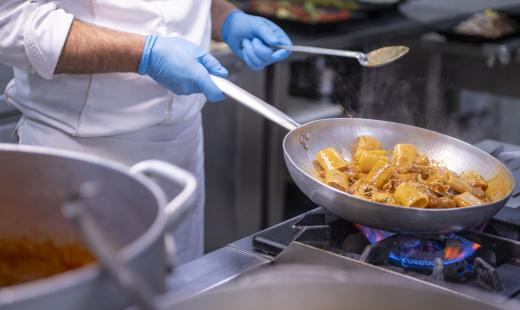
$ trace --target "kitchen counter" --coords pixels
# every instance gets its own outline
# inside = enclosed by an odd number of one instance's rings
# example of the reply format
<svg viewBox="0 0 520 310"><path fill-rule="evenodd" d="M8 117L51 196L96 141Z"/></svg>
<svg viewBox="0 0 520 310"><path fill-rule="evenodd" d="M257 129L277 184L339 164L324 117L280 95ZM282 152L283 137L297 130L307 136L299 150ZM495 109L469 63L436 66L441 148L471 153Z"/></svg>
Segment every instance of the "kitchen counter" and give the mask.
<svg viewBox="0 0 520 310"><path fill-rule="evenodd" d="M172 301L189 297L203 292L216 287L229 281L248 271L252 270L258 267L271 263L274 257L254 249L252 244L255 233L246 237L231 243L223 247L192 261L177 267L167 281L167 286L169 293L166 299L168 304ZM295 222L305 215L302 214L273 226L274 227L281 226L290 222Z"/></svg>
<svg viewBox="0 0 520 310"><path fill-rule="evenodd" d="M225 283L233 279L246 272L270 263L275 257L253 249L252 243L256 233L231 243L223 247L192 261L177 267L167 281L167 286L169 293L166 299L171 301L186 298L198 294ZM303 214L282 222L272 227L281 226L290 222L295 222L305 215Z"/></svg>

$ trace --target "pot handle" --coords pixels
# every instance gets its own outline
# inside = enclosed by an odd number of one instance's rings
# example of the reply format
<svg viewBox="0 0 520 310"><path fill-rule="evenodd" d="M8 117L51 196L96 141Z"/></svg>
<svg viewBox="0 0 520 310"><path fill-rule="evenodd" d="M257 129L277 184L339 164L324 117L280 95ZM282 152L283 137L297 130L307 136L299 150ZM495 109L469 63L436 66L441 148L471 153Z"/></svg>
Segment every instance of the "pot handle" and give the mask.
<svg viewBox="0 0 520 310"><path fill-rule="evenodd" d="M193 202L195 198L194 195L197 185L197 181L193 175L185 170L163 161L155 160L147 160L136 164L130 168L130 171L135 174L137 173L149 176L159 176L175 184L182 186L182 190L174 199L167 203L164 209L167 219L167 226L172 226L178 222L182 217L185 212Z"/></svg>

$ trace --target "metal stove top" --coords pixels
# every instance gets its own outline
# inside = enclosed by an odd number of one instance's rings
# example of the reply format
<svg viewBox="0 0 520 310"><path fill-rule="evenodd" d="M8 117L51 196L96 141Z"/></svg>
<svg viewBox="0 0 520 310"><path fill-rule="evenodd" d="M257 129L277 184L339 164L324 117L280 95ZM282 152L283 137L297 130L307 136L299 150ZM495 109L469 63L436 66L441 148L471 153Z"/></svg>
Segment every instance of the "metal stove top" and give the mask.
<svg viewBox="0 0 520 310"><path fill-rule="evenodd" d="M300 218L257 234L253 239L253 248L274 256L288 252L292 252L291 247L312 249L317 252L315 263L323 263L329 260L328 256L358 264L360 268L372 269L398 274L477 298L485 291L485 296L503 300L520 298L520 243L518 238L520 234L520 223L507 223L494 219L489 223L483 232L469 231L451 237L439 236L424 238L429 242L443 243L447 240L464 245L463 243L478 244L478 248L467 257L444 264L441 256L431 260L430 264L421 265L402 262L392 256L399 247L398 239L403 236L392 235L372 243L356 225L340 219L322 209L317 209ZM293 263L301 263L302 256L294 258ZM520 209L515 210L520 213Z"/></svg>

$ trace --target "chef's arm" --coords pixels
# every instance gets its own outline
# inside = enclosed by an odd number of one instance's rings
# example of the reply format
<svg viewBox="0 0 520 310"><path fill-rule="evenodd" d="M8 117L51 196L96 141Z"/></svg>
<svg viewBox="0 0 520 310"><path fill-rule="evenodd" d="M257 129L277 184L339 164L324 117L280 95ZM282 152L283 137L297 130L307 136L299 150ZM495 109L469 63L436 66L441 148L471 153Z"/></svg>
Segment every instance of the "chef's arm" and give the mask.
<svg viewBox="0 0 520 310"><path fill-rule="evenodd" d="M230 12L237 9L235 5L226 0L213 0L211 9L212 27L212 39L221 41L222 37L221 30L223 25L226 18Z"/></svg>
<svg viewBox="0 0 520 310"><path fill-rule="evenodd" d="M56 73L92 73L115 72L136 72L138 67L145 40L145 37L134 34L121 32L83 23L78 21L74 21L70 29L68 37L63 49L56 69ZM236 6L225 0L213 0L211 9L212 27L213 30L212 37L217 40L221 40L221 28L226 18L231 11L236 10Z"/></svg>
<svg viewBox="0 0 520 310"><path fill-rule="evenodd" d="M71 27L57 64L56 73L80 74L126 72L134 72L148 76L164 87L179 95L189 95L202 92L211 101L219 101L224 99L224 95L211 79L210 74L226 77L228 72L215 58L202 49L198 45L181 38L152 35L145 36L113 30L77 21L74 21Z"/></svg>
<svg viewBox="0 0 520 310"><path fill-rule="evenodd" d="M62 9L58 1L36 1L14 0L0 0L0 63L26 71L35 73L46 79L52 79L57 61L74 17Z"/></svg>
<svg viewBox="0 0 520 310"><path fill-rule="evenodd" d="M52 79L55 73L90 73L113 72L136 72L139 64L145 40L143 36L110 30L105 28L90 25L74 20L74 16L61 8L59 1L0 0L0 62L8 66L35 73L46 79Z"/></svg>
<svg viewBox="0 0 520 310"><path fill-rule="evenodd" d="M56 67L55 73L85 74L96 73L123 72L137 72L145 42L145 37L137 34L123 32L89 24L74 20L63 48Z"/></svg>

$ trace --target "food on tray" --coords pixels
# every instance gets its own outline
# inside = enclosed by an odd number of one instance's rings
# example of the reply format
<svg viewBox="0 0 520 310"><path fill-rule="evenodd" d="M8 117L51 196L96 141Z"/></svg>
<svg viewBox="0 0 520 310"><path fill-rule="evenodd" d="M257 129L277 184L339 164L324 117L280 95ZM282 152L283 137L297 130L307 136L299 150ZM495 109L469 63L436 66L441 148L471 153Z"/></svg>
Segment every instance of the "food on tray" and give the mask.
<svg viewBox="0 0 520 310"><path fill-rule="evenodd" d="M71 242L59 244L51 240L47 240L37 241L27 237L15 236L8 237L0 237L0 287L9 286L21 283L35 280L51 276L83 266L94 261L94 257L81 242Z"/></svg>
<svg viewBox="0 0 520 310"><path fill-rule="evenodd" d="M350 10L355 10L359 7L356 1L350 0L343 1L341 0L286 0L282 1L272 0L250 0L248 10L263 15L276 17L280 19L294 20L309 23L318 23L334 22L348 19L350 15Z"/></svg>
<svg viewBox="0 0 520 310"><path fill-rule="evenodd" d="M496 190L492 189L492 180L486 181L477 171L467 171L457 174L419 152L413 144L396 144L391 152L383 149L379 140L373 136L359 136L351 151L352 160L347 160L341 152L331 147L320 150L316 155L315 167L317 177L323 182L330 186L358 197L384 204L399 205L407 207L441 209L472 206L488 203L496 199Z"/></svg>
<svg viewBox="0 0 520 310"><path fill-rule="evenodd" d="M490 39L496 39L515 33L518 29L518 25L515 21L505 14L487 8L484 12L475 14L463 21L454 28L455 33L465 35L482 37Z"/></svg>

